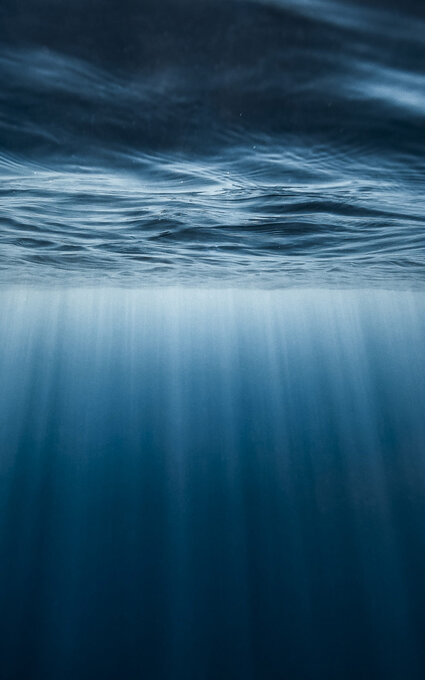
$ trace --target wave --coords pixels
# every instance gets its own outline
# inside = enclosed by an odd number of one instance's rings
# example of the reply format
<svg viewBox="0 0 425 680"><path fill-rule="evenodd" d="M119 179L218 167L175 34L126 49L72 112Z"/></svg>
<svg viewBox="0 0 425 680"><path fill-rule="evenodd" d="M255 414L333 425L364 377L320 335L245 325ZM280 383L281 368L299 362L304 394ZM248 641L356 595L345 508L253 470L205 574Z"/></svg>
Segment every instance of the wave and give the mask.
<svg viewBox="0 0 425 680"><path fill-rule="evenodd" d="M422 282L424 259L424 200L420 191L425 168L424 103L425 15L419 3L407 2L402 12L390 3L337 3L319 0L260 2L143 2L75 2L71 5L45 0L17 4L5 1L0 12L0 79L3 84L0 108L0 210L3 250L0 258L1 280L65 277L87 280L108 277L141 282L221 280L279 286L292 282Z"/></svg>

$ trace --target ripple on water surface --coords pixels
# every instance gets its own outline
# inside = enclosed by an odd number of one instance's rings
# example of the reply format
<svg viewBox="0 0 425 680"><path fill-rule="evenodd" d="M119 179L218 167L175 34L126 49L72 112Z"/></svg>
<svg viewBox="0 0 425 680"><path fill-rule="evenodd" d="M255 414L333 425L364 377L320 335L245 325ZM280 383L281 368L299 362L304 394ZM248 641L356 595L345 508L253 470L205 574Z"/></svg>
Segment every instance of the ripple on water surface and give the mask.
<svg viewBox="0 0 425 680"><path fill-rule="evenodd" d="M0 76L2 83L0 106L0 281L68 281L88 283L106 279L128 284L221 283L273 286L296 284L379 285L423 285L425 247L423 181L425 168L424 103L425 15L419 3L406 2L402 10L389 2L334 3L325 1L226 2L163 0L160 6L150 0L138 8L129 0L111 0L105 13L99 0L86 4L76 0L63 22L61 3L32 2L18 7L6 0L0 10Z"/></svg>

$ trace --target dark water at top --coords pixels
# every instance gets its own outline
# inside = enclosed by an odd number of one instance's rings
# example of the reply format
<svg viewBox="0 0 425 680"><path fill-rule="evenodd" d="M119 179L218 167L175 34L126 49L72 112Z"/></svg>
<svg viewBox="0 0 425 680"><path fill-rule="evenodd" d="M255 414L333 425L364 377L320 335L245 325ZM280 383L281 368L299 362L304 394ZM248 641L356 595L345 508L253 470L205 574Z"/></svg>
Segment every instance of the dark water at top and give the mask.
<svg viewBox="0 0 425 680"><path fill-rule="evenodd" d="M48 0L3 0L0 9L0 189L1 281L70 281L87 283L107 279L119 284L222 283L274 286L297 284L422 286L424 281L425 59L425 9L422 2L336 2L324 0L217 1Z"/></svg>

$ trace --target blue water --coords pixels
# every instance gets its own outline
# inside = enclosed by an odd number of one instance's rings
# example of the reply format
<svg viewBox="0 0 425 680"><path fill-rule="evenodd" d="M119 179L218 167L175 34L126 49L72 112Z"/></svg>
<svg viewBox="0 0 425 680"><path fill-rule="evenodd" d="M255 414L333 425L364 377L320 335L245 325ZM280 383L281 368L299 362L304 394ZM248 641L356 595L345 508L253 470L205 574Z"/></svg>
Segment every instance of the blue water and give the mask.
<svg viewBox="0 0 425 680"><path fill-rule="evenodd" d="M410 0L0 0L0 679L22 680L422 680L425 676L425 193L425 4Z"/></svg>
<svg viewBox="0 0 425 680"><path fill-rule="evenodd" d="M424 369L425 301L422 293L318 291L205 291L166 289L124 292L120 289L35 291L17 290L1 293L0 354L1 536L1 641L3 678L21 678L251 678L338 679L342 678L422 679L425 666L425 529L423 521L425 506L425 373Z"/></svg>

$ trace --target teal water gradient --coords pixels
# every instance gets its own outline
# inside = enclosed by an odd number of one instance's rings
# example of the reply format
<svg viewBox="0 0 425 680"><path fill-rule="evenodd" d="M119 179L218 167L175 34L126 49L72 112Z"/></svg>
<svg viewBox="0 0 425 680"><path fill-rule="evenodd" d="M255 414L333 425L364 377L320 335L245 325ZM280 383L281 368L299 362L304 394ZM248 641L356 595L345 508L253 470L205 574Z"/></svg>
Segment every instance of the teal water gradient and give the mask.
<svg viewBox="0 0 425 680"><path fill-rule="evenodd" d="M66 678L327 678L422 678L424 670L425 552L425 417L425 297L420 293L381 291L234 291L74 289L32 290L13 288L0 292L0 328L1 618L0 648L4 678Z"/></svg>

